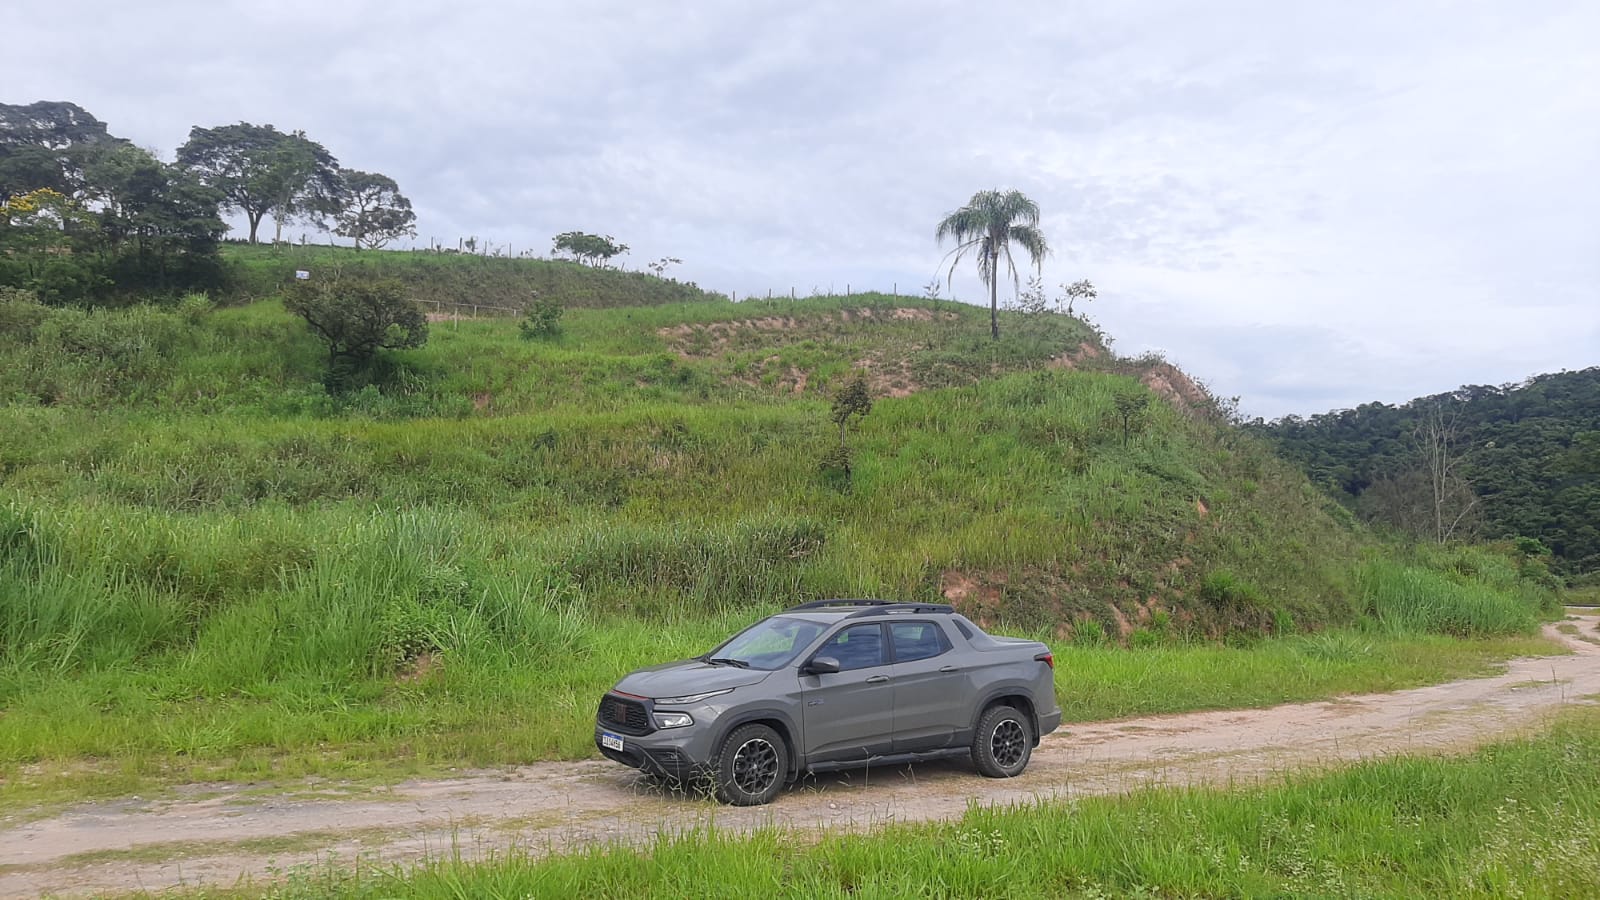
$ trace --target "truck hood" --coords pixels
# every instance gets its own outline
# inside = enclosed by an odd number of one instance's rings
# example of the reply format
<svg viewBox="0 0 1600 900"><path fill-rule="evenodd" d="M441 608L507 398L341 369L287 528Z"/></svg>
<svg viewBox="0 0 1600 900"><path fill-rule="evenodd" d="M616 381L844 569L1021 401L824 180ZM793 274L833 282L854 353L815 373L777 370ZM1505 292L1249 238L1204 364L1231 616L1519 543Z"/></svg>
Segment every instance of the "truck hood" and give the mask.
<svg viewBox="0 0 1600 900"><path fill-rule="evenodd" d="M638 670L626 676L617 683L615 690L648 698L675 697L739 687L758 683L770 675L769 671L740 668L728 665L715 665L695 660L681 660Z"/></svg>

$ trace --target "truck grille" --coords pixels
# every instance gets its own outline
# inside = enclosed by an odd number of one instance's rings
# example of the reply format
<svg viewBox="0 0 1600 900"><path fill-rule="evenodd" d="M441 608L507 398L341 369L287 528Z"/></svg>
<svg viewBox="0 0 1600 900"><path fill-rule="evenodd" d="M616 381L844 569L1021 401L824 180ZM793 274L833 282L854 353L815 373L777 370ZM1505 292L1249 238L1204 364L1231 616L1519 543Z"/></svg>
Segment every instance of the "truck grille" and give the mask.
<svg viewBox="0 0 1600 900"><path fill-rule="evenodd" d="M597 718L601 725L629 734L642 735L653 731L647 709L640 702L608 693L603 698L598 709Z"/></svg>

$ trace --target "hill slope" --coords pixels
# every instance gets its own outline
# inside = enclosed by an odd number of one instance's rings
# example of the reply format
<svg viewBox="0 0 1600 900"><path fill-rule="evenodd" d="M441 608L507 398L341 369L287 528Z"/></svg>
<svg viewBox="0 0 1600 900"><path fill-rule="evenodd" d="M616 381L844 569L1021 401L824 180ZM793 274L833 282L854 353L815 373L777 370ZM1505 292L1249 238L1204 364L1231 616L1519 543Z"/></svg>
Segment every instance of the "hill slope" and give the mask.
<svg viewBox="0 0 1600 900"><path fill-rule="evenodd" d="M832 595L950 596L984 618L1030 626L1090 621L1114 636L1155 620L1212 634L1289 618L1308 624L1348 616L1340 584L1354 543L1327 503L1257 443L1195 412L1200 395L1170 366L1148 375L1178 406L1125 375L1081 369L1111 366L1082 322L1061 317L1014 322L998 345L981 335L979 310L870 296L787 303L700 303L568 312L560 340L528 343L508 320L437 322L426 348L396 356L383 384L339 400L319 386L317 344L273 302L211 312L13 310L7 343L0 461L15 520L79 565L111 559L105 578L130 579L201 611L172 642L198 640L212 611L276 589L348 550L326 541L326 531L350 528L392 541L395 508L473 548L454 548L438 566L540 574L539 587L609 610L719 609ZM854 437L855 463L847 486L818 474L818 460L838 435L827 417L828 391L853 369L869 371L878 403Z"/></svg>

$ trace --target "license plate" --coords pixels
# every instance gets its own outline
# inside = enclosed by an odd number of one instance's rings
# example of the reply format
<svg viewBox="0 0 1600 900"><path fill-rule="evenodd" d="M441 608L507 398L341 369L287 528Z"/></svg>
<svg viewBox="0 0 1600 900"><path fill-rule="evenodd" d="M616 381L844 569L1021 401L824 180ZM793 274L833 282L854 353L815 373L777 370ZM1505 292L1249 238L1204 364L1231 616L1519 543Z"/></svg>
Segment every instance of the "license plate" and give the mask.
<svg viewBox="0 0 1600 900"><path fill-rule="evenodd" d="M601 743L603 747L621 752L624 748L624 739L619 735L608 732L601 732Z"/></svg>

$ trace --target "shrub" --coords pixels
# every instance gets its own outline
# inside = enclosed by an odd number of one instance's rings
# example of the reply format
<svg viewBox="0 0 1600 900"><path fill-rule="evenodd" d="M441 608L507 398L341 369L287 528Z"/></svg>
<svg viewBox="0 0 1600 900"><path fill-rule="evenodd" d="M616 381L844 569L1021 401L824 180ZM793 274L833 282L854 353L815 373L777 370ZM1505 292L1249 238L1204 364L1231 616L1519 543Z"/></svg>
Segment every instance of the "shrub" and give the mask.
<svg viewBox="0 0 1600 900"><path fill-rule="evenodd" d="M1104 624L1097 620L1088 619L1076 622L1073 626L1073 640L1077 645L1092 647L1103 646L1107 641L1107 632Z"/></svg>
<svg viewBox="0 0 1600 900"><path fill-rule="evenodd" d="M0 339L13 339L25 343L32 342L36 330L50 313L33 292L0 286Z"/></svg>
<svg viewBox="0 0 1600 900"><path fill-rule="evenodd" d="M285 309L302 318L329 347L328 369L336 383L350 371L364 369L380 350L418 347L426 343L428 332L426 318L420 308L406 297L403 285L395 279L380 280L339 280L297 283L284 299Z"/></svg>
<svg viewBox="0 0 1600 900"><path fill-rule="evenodd" d="M552 296L546 296L535 293L533 299L524 307L524 316L519 325L519 331L525 340L543 339L557 336L561 332L559 321L564 311L560 303Z"/></svg>
<svg viewBox="0 0 1600 900"><path fill-rule="evenodd" d="M1293 614L1282 608L1278 608L1273 611L1273 633L1279 635L1291 634L1297 630Z"/></svg>
<svg viewBox="0 0 1600 900"><path fill-rule="evenodd" d="M1200 595L1217 610L1251 610L1260 608L1264 602L1260 592L1257 588L1226 570L1215 570L1205 575L1200 588Z"/></svg>

